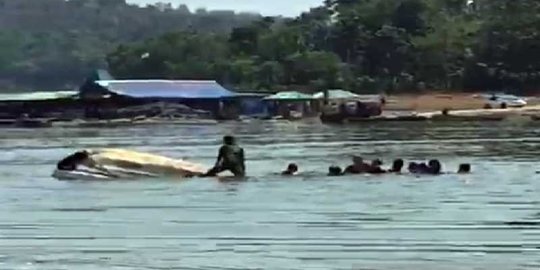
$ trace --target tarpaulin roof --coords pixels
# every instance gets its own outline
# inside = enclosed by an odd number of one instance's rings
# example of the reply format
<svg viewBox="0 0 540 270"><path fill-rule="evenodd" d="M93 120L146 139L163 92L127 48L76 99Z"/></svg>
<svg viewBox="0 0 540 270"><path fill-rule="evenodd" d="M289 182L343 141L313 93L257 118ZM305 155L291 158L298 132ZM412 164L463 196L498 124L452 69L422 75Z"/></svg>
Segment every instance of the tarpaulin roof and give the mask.
<svg viewBox="0 0 540 270"><path fill-rule="evenodd" d="M137 98L177 98L181 99L200 98L209 98L209 99L235 96L235 93L228 90L223 87L215 81L194 81L180 80L176 81L172 80L103 80L94 82L111 92L117 94Z"/></svg>
<svg viewBox="0 0 540 270"><path fill-rule="evenodd" d="M360 97L360 96L351 92L339 89L335 89L337 90L328 90L328 98L331 99L356 99ZM324 96L324 92L320 92L313 95L313 97L317 99L322 99L326 96Z"/></svg>
<svg viewBox="0 0 540 270"><path fill-rule="evenodd" d="M78 91L58 91L52 92L36 92L26 93L4 94L0 94L0 101L37 101L50 100L68 98L74 98L78 95Z"/></svg>
<svg viewBox="0 0 540 270"><path fill-rule="evenodd" d="M280 92L276 94L269 96L264 99L268 100L308 100L315 99L310 95L309 95L294 91L286 91L284 92Z"/></svg>

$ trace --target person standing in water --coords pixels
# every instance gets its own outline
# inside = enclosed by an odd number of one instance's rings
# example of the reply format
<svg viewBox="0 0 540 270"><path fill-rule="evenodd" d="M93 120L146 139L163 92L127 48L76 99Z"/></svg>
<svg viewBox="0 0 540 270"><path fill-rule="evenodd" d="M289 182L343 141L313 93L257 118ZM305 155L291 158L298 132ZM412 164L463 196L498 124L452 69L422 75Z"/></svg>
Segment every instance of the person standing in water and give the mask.
<svg viewBox="0 0 540 270"><path fill-rule="evenodd" d="M241 147L237 145L233 136L225 136L223 139L223 144L219 150L217 160L215 166L202 176L205 177L211 177L215 176L220 173L227 170L233 173L237 177L241 177L245 176L245 166L244 151Z"/></svg>

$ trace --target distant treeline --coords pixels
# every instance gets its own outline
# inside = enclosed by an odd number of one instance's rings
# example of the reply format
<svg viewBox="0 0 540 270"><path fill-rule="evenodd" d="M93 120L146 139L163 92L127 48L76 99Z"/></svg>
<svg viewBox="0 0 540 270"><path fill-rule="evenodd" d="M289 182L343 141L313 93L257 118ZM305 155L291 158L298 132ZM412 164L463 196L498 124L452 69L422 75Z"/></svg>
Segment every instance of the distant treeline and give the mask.
<svg viewBox="0 0 540 270"><path fill-rule="evenodd" d="M42 88L59 88L76 85L93 69L107 66L116 77L125 78L215 79L227 86L250 91L291 89L313 91L326 88L342 88L364 93L385 91L391 93L437 89L455 90L536 91L540 83L540 0L327 0L318 7L295 18L274 18L228 12L189 11L185 6L173 7L162 4L144 8L128 5L122 0L0 0L0 86Z"/></svg>
<svg viewBox="0 0 540 270"><path fill-rule="evenodd" d="M448 90L536 91L540 83L540 0L328 0L321 6L292 19L279 20L263 18L246 26L237 27L230 33L223 32L177 31L135 44L121 45L107 57L111 72L120 77L194 79L216 79L224 85L246 90L280 89L296 89L312 91L327 88L343 88L363 93L384 91L390 93L440 89Z"/></svg>
<svg viewBox="0 0 540 270"><path fill-rule="evenodd" d="M76 87L95 68L106 68L106 55L120 44L128 44L159 36L166 33L176 31L189 31L207 34L212 33L228 34L232 28L246 25L261 18L259 14L246 14L229 11L207 11L203 9L191 11L184 4L177 7L165 4L159 4L142 7L127 4L124 0L0 0L0 90L50 90Z"/></svg>

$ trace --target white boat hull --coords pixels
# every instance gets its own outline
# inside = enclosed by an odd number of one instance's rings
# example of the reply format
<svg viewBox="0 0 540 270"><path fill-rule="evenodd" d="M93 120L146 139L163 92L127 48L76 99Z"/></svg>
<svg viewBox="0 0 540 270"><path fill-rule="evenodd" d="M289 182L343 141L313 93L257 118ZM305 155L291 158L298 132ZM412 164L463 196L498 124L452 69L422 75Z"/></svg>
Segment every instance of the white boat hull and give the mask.
<svg viewBox="0 0 540 270"><path fill-rule="evenodd" d="M90 172L78 171L67 171L55 170L52 176L57 179L63 181L67 181L88 180L97 180L101 181L108 180L114 179L113 178L105 176L105 175L89 173Z"/></svg>
<svg viewBox="0 0 540 270"><path fill-rule="evenodd" d="M104 169L106 170L92 169L80 169L73 171L65 171L57 170L53 173L53 177L60 180L102 180L119 179L142 178L165 177L184 178L203 174L207 171L202 165L182 160L170 158L152 154L119 149L98 149L96 150L87 150L90 154L90 158L95 167Z"/></svg>

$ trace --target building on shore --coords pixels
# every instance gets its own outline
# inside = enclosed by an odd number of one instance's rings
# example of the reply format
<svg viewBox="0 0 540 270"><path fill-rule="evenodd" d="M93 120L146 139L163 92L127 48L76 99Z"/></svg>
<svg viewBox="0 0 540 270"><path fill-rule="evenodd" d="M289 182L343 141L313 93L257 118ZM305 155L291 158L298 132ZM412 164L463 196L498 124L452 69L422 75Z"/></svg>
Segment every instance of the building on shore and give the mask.
<svg viewBox="0 0 540 270"><path fill-rule="evenodd" d="M271 116L277 116L282 117L286 119L295 119L314 116L318 114L317 106L315 98L311 95L305 94L295 91L283 91L270 96L265 97L264 100L268 103L269 111Z"/></svg>
<svg viewBox="0 0 540 270"><path fill-rule="evenodd" d="M327 121L335 121L340 122L346 119L355 118L367 118L381 115L384 101L380 95L360 95L347 91L339 89L335 89L333 90L328 90L314 94L314 98L318 100L322 110L321 118Z"/></svg>
<svg viewBox="0 0 540 270"><path fill-rule="evenodd" d="M85 83L80 89L79 97L86 102L88 117L108 118L105 114L109 113L119 108L162 102L185 105L194 109L210 111L216 119L232 119L237 118L240 112L235 93L226 89L216 82L212 81L172 80L97 80L90 83Z"/></svg>
<svg viewBox="0 0 540 270"><path fill-rule="evenodd" d="M38 92L19 94L0 94L0 118L9 119L16 119L22 117L38 118L79 119L108 119L142 117L183 117L188 110L195 111L197 115L223 120L236 119L243 115L250 116L265 116L267 112L263 98L267 95L258 93L236 93L227 89L215 81L207 80L142 80L136 79L118 80L114 78L105 70L96 70L86 78L77 91L45 92ZM155 113L156 110L166 111L171 113Z"/></svg>
<svg viewBox="0 0 540 270"><path fill-rule="evenodd" d="M33 118L63 118L63 116L68 115L73 117L82 116L82 112L81 107L85 105L78 99L78 91L45 91L43 92L20 93L6 94L0 94L0 119L16 119L23 116Z"/></svg>
<svg viewBox="0 0 540 270"><path fill-rule="evenodd" d="M235 98L238 102L241 111L240 115L244 116L261 118L265 118L269 116L269 110L267 102L263 99L269 95L268 93L261 93L253 92L251 93L237 93Z"/></svg>

